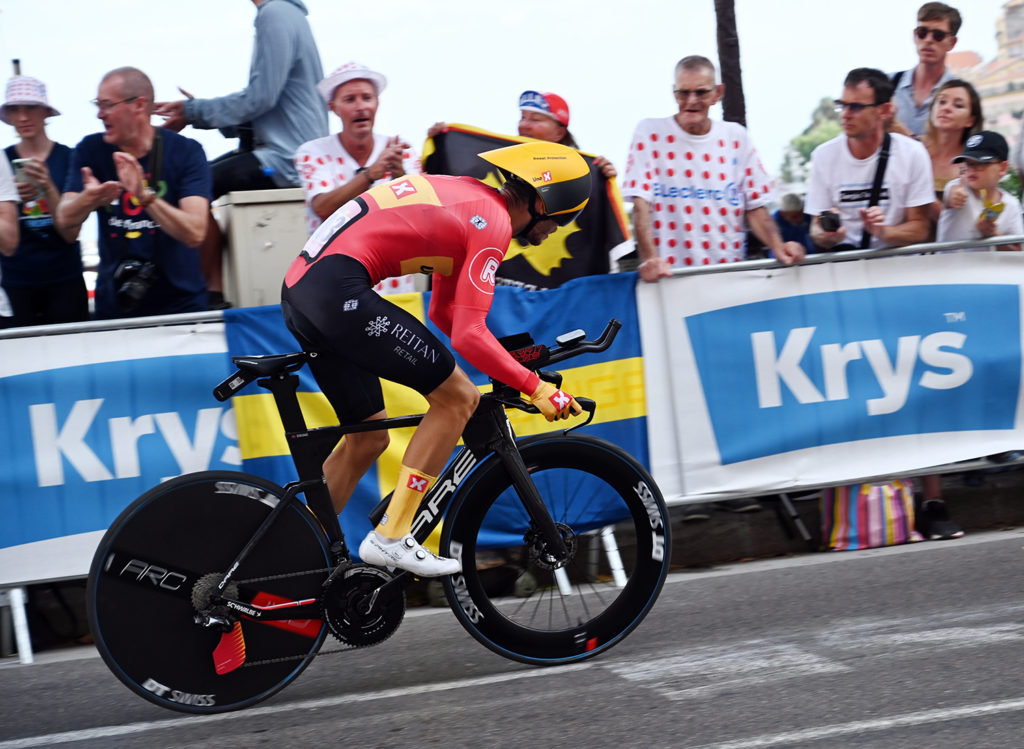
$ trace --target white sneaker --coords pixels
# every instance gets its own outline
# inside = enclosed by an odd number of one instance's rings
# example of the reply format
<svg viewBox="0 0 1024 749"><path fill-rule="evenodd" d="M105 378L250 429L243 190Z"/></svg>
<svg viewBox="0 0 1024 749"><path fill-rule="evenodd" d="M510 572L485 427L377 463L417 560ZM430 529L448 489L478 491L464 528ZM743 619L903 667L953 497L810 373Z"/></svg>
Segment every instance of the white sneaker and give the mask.
<svg viewBox="0 0 1024 749"><path fill-rule="evenodd" d="M365 563L388 568L395 567L411 572L420 577L434 577L455 574L461 570L461 565L458 560L442 557L434 554L422 546L410 535L397 539L389 539L372 530L359 545L359 556Z"/></svg>

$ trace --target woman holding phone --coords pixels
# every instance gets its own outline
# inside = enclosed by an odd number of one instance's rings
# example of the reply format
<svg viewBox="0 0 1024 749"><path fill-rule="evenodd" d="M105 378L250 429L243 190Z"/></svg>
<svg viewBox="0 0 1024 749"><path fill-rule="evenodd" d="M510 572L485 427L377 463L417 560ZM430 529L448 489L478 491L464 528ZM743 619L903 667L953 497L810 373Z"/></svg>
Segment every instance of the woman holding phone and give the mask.
<svg viewBox="0 0 1024 749"><path fill-rule="evenodd" d="M70 161L71 148L48 139L45 120L60 113L49 104L44 83L30 76L18 75L8 79L4 103L0 107L0 120L14 128L20 141L4 150L11 164L20 200L18 208L20 235L18 248L13 255L0 257L0 281L11 302L14 326L75 322L89 319L87 292L82 272L82 262L79 242L65 242L56 231L52 215L57 206Z"/></svg>

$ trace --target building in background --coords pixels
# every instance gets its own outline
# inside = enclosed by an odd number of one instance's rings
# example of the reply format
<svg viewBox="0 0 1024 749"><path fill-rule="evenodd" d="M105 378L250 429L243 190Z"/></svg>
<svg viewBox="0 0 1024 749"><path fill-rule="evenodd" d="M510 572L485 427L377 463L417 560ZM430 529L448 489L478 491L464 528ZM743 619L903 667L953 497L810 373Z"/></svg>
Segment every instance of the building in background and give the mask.
<svg viewBox="0 0 1024 749"><path fill-rule="evenodd" d="M972 83L982 98L985 118L984 128L999 132L1012 143L1017 140L1021 130L1020 120L1024 114L1024 0L1010 0L1004 5L996 24L997 53L994 59L985 63L977 53L968 51L954 52L947 56L947 65L954 74Z"/></svg>

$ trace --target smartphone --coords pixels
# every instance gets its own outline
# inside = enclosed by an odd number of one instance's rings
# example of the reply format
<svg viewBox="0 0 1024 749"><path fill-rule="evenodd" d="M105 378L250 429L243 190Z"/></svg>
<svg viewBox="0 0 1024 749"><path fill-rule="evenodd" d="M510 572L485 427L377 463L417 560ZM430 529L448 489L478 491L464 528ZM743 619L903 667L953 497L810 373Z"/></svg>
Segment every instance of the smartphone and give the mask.
<svg viewBox="0 0 1024 749"><path fill-rule="evenodd" d="M24 166L32 160L30 159L23 158L13 159L15 178L16 182L27 182L31 181L24 172Z"/></svg>
<svg viewBox="0 0 1024 749"><path fill-rule="evenodd" d="M36 188L36 195L35 200L40 200L44 195L44 189L39 183L27 175L24 171L24 167L31 159L20 158L13 160L15 182L26 182L32 185Z"/></svg>

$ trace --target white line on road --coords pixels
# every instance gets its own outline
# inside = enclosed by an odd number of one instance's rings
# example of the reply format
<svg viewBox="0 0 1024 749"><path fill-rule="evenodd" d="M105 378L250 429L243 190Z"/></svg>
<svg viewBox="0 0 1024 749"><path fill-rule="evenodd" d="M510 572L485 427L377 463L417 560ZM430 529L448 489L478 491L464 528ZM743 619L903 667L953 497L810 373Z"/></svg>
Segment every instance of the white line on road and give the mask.
<svg viewBox="0 0 1024 749"><path fill-rule="evenodd" d="M1014 699L967 706L923 711L870 720L823 726L704 745L691 749L757 749L801 742L815 741L859 734L871 731L881 731L895 728L952 721L962 719L1024 710L1024 699Z"/></svg>
<svg viewBox="0 0 1024 749"><path fill-rule="evenodd" d="M145 733L150 731L193 726L238 718L251 718L303 710L327 708L357 703L419 695L427 691L432 693L485 686L544 676L553 676L593 668L593 663L578 664L545 668L423 685L415 685L407 687L293 702L226 713L100 727L5 741L0 741L0 749L25 749L98 739Z"/></svg>

